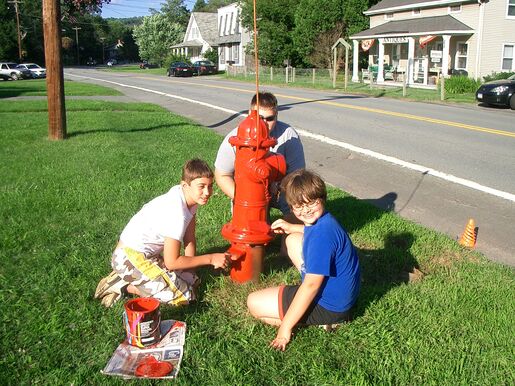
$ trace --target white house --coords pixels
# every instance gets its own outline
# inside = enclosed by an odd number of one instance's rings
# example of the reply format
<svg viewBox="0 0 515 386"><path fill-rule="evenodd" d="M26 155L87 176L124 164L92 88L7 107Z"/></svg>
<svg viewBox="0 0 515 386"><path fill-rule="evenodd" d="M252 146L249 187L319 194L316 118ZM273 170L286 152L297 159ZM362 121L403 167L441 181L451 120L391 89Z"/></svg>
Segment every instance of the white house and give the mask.
<svg viewBox="0 0 515 386"><path fill-rule="evenodd" d="M369 63L377 73L377 82L382 83L390 78L384 75L406 74L408 84L432 84L440 72L446 77L453 73L462 73L478 79L493 72L515 71L515 0L383 0L363 13L370 17L370 28L350 37L353 41L353 81L359 81L358 57L360 51L368 51Z"/></svg>
<svg viewBox="0 0 515 386"><path fill-rule="evenodd" d="M240 66L245 66L245 46L250 42L251 38L250 32L242 28L241 21L241 9L237 3L233 3L224 7L218 9L217 17L218 23L218 47L219 61L218 66L220 70L225 70L227 65Z"/></svg>
<svg viewBox="0 0 515 386"><path fill-rule="evenodd" d="M172 53L184 56L190 59L192 62L204 59L203 54L211 49L217 49L217 13L213 13L193 12L190 17L187 29L182 43L172 46Z"/></svg>

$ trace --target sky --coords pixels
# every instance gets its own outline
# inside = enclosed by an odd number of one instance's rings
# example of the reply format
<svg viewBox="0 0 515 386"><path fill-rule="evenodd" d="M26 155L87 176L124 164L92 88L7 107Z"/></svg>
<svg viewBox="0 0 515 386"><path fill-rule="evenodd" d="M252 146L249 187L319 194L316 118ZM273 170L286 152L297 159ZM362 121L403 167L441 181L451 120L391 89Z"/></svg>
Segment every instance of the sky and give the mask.
<svg viewBox="0 0 515 386"><path fill-rule="evenodd" d="M150 15L149 8L153 8L159 10L163 0L111 0L110 4L103 4L102 9L102 18L126 18L140 16L146 16ZM194 0L185 0L184 3L188 9L192 8L195 2Z"/></svg>

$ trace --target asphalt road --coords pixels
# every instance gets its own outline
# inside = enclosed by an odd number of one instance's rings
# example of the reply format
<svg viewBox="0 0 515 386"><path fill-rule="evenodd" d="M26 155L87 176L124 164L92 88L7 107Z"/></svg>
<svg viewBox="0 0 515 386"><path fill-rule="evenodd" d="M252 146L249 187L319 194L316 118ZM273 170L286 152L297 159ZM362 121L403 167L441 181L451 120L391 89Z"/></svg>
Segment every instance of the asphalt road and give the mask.
<svg viewBox="0 0 515 386"><path fill-rule="evenodd" d="M293 125L300 133L305 149L308 167L317 171L330 183L358 197L383 208L393 210L406 218L457 238L462 232L469 218L474 218L479 229L476 248L493 261L515 266L515 240L513 236L515 215L515 112L507 109L487 108L470 105L444 105L401 101L323 91L265 86L260 89L275 92L280 104L280 119ZM95 83L119 89L129 100L156 103L174 112L188 117L222 134L237 126L246 110L256 87L251 84L228 81L220 77L170 78L155 75L105 72L87 68L75 68L65 70L65 78Z"/></svg>

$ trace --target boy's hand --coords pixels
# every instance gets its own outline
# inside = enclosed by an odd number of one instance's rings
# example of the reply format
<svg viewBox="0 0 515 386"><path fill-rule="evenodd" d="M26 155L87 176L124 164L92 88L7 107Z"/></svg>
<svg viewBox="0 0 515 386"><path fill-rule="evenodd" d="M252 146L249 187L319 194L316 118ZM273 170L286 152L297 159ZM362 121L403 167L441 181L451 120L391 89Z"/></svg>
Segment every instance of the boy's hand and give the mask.
<svg viewBox="0 0 515 386"><path fill-rule="evenodd" d="M290 342L291 336L291 330L289 329L284 328L281 326L278 331L276 338L270 343L270 347L271 347L278 350L285 351L286 345Z"/></svg>
<svg viewBox="0 0 515 386"><path fill-rule="evenodd" d="M228 265L228 260L230 256L229 254L225 253L215 253L211 255L211 260L210 258L211 266L212 264L215 269L223 268L221 269L226 269Z"/></svg>
<svg viewBox="0 0 515 386"><path fill-rule="evenodd" d="M283 219L278 219L271 224L271 229L275 232L273 233L282 234L287 234L292 233L290 229L292 224L289 223Z"/></svg>

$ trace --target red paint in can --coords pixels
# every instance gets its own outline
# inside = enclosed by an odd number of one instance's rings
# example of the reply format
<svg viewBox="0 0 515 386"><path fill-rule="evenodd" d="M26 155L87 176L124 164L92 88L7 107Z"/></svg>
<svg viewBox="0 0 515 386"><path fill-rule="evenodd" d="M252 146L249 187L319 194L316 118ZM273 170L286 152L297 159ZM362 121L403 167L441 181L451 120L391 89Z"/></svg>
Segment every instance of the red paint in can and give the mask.
<svg viewBox="0 0 515 386"><path fill-rule="evenodd" d="M148 346L157 343L160 339L160 322L161 320L159 307L160 303L155 298L136 298L125 302L124 323L127 335L127 342L133 346L140 347Z"/></svg>

